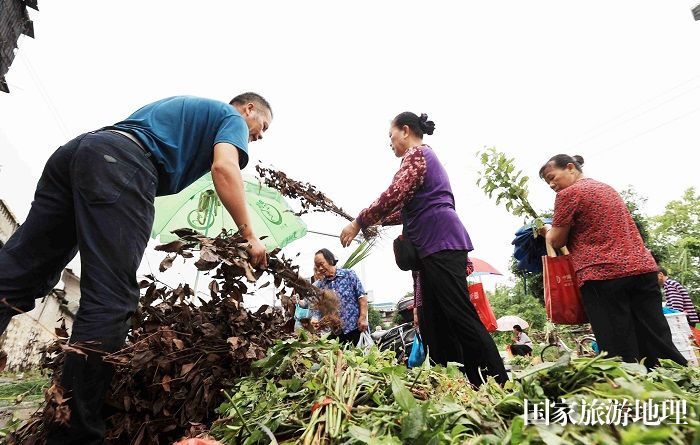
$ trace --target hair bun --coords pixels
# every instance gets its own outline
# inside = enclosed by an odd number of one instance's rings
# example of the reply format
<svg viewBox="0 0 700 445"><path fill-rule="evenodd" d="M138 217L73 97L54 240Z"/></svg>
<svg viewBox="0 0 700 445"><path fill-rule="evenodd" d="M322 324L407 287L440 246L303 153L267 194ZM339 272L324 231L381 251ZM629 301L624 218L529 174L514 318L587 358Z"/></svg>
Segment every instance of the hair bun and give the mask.
<svg viewBox="0 0 700 445"><path fill-rule="evenodd" d="M432 121L428 120L428 115L424 113L422 113L419 118L420 125L421 129L425 134L432 135L434 131L435 127L435 123Z"/></svg>
<svg viewBox="0 0 700 445"><path fill-rule="evenodd" d="M584 164L584 159L582 156L578 155L574 155L573 158L580 166L583 166Z"/></svg>

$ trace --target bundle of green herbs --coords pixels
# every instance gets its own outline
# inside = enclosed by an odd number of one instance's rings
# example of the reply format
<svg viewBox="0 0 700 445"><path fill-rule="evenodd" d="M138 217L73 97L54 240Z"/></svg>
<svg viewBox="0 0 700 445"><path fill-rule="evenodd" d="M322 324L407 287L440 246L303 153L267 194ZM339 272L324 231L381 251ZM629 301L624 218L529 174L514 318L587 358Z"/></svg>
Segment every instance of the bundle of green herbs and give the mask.
<svg viewBox="0 0 700 445"><path fill-rule="evenodd" d="M344 348L336 342L324 338L313 340L289 340L278 342L264 359L253 364L253 375L240 380L226 394L228 400L219 407L221 418L213 424L211 433L225 444L365 444L369 445L406 444L582 444L621 443L700 444L700 369L682 367L667 361L650 372L641 365L628 364L601 356L574 360L567 356L555 363L544 363L515 373L512 380L502 387L491 380L476 390L466 381L456 365L431 367L426 361L420 368L408 369L397 364L391 352L382 352L374 348L366 356L360 350Z"/></svg>

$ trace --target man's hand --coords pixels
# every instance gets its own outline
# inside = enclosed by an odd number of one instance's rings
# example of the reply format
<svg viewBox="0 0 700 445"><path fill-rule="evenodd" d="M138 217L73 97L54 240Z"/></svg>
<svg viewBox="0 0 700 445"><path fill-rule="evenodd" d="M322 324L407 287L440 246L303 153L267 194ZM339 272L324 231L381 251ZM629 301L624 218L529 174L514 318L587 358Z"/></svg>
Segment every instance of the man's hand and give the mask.
<svg viewBox="0 0 700 445"><path fill-rule="evenodd" d="M368 325L367 318L361 315L358 319L358 323L357 323L359 331L362 332L364 332L368 330Z"/></svg>
<svg viewBox="0 0 700 445"><path fill-rule="evenodd" d="M253 267L265 269L268 263L266 250L264 245L256 236L252 236L248 239L250 247L249 246L248 250L250 257L249 261Z"/></svg>
<svg viewBox="0 0 700 445"><path fill-rule="evenodd" d="M214 145L214 157L211 169L211 173L216 192L224 206L235 222L242 236L248 240L250 245L248 249L250 256L250 262L253 267L267 268L267 258L264 246L250 228L250 222L244 189L244 184L239 167L238 148L228 143L221 142Z"/></svg>
<svg viewBox="0 0 700 445"><path fill-rule="evenodd" d="M350 245L350 244L360 231L360 226L355 219L354 221L347 225L342 231L340 237L341 243L344 248Z"/></svg>
<svg viewBox="0 0 700 445"><path fill-rule="evenodd" d="M419 326L419 314L418 309L419 308L415 307L413 309L413 324L414 328L418 328Z"/></svg>

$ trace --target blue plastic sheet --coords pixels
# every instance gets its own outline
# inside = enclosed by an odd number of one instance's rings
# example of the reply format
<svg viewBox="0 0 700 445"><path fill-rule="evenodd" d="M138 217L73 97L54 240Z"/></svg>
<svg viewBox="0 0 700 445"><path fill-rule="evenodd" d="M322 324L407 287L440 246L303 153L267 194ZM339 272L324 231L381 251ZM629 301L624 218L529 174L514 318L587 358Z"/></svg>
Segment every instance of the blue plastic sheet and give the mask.
<svg viewBox="0 0 700 445"><path fill-rule="evenodd" d="M546 255L545 238L539 235L536 239L533 235L532 224L522 226L515 232L516 238L511 242L514 246L514 251L513 255L516 260L518 270L536 273L542 273L542 256ZM544 219L545 224L551 224L551 218Z"/></svg>

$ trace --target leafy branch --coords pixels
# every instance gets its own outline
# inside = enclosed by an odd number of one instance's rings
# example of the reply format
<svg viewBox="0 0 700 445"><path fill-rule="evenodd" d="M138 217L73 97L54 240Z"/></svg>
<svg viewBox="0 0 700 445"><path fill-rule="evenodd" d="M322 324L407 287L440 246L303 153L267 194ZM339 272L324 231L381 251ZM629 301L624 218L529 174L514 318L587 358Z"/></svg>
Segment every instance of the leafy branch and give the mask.
<svg viewBox="0 0 700 445"><path fill-rule="evenodd" d="M299 216L311 211L330 212L350 221L354 221L354 217L335 204L329 197L319 190L313 185L307 182L298 181L289 177L286 173L271 168L267 168L257 165L256 169L264 184L278 191L285 197L299 201L303 210L295 215ZM377 227L369 227L363 230L363 235L365 239L371 239L377 237L379 234Z"/></svg>
<svg viewBox="0 0 700 445"><path fill-rule="evenodd" d="M505 154L491 147L477 153L483 167L483 171L479 172L479 178L476 183L490 199L495 193L497 206L504 200L506 209L515 216L525 216L535 219L532 223L535 233L544 224L542 219L529 202L528 198L529 192L527 186L529 177L523 174L521 169L514 174L516 168L512 158L508 158Z"/></svg>

